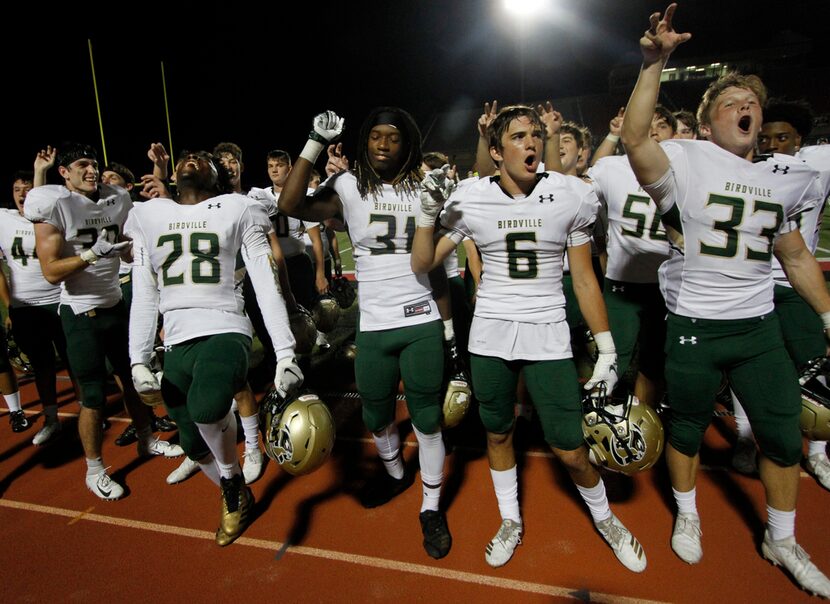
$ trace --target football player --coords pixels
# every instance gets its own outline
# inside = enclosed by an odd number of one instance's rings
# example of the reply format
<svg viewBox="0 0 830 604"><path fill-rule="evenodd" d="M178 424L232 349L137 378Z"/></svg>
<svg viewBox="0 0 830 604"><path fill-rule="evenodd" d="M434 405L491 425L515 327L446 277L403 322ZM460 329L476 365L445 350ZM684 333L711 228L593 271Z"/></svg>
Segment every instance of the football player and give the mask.
<svg viewBox="0 0 830 604"><path fill-rule="evenodd" d="M685 110L679 110L681 111L674 112L673 115L677 122L677 127L673 138L682 139L696 140L698 136L698 120L691 111Z"/></svg>
<svg viewBox="0 0 830 604"><path fill-rule="evenodd" d="M365 507L382 505L407 488L412 480L404 465L395 414L399 381L403 379L407 404L418 444L423 495L420 516L425 549L432 558L441 558L450 551L451 539L444 512L439 508L446 450L441 435L443 354L441 321L426 274L417 277L410 269L410 253L419 207L421 152L421 135L412 117L400 108L380 107L372 110L360 129L354 172L342 172L327 180L310 198L305 194L310 171L320 152L342 132L343 120L330 111L316 116L309 138L284 187L279 202L281 212L305 220L321 221L334 218L347 225L354 247L360 319L356 343L360 351L355 362L356 385L363 402L363 419L373 437L386 472L378 481L371 481L360 497Z"/></svg>
<svg viewBox="0 0 830 604"><path fill-rule="evenodd" d="M604 484L596 468L590 462L582 434L582 412L579 382L572 357L562 284L564 253L569 257L576 297L583 315L596 340L600 355L592 376L584 387L589 391L602 382L610 393L616 382L616 357L601 292L592 268L590 238L599 204L591 187L579 179L552 172L537 174L546 134L540 115L530 107L515 106L502 109L490 125L490 156L498 165L500 176L479 180L454 192L441 216L442 236L433 241L435 219L444 204L448 190L442 170L431 171L424 180L420 215L412 249L412 269L419 274L437 267L466 235L476 242L486 268L479 288L470 337L471 369L480 415L487 433L487 452L502 524L485 549L485 559L494 568L507 563L521 539L523 527L518 501L517 467L512 441L515 426L514 407L518 376L522 372L549 445L568 472L589 509L595 525L622 564L636 573L646 568L644 549L610 510Z"/></svg>
<svg viewBox="0 0 830 604"><path fill-rule="evenodd" d="M134 241L134 296L130 327L130 351L133 379L138 391L147 398L160 393L172 417L177 421L184 451L222 491L221 519L215 542L222 547L236 540L252 519L253 494L244 483L236 446L236 423L230 408L232 397L245 387L252 329L236 291L236 257L240 253L257 292L263 317L276 352L277 370L274 382L282 397L300 385L303 376L296 364L286 310L276 279L276 269L266 235L272 227L263 206L244 196L230 192L226 170L206 152L186 153L175 166L179 201L161 197L136 207L128 219L124 232ZM160 385L148 366L155 339L157 315L160 310L164 320L164 372Z"/></svg>
<svg viewBox="0 0 830 604"><path fill-rule="evenodd" d="M773 300L772 258L775 253L795 289L822 318L825 329L830 328L830 300L821 270L796 227L799 216L823 200L817 172L801 161L779 155L756 164L752 162L767 92L758 76L724 75L707 88L697 112L701 131L709 141L670 140L661 144L649 136L662 71L673 50L692 35L675 31L671 22L677 5L672 3L664 14L652 13L649 28L639 41L644 63L627 107L621 137L637 180L656 202L672 244L670 257L658 271L668 310L665 373L671 413L667 459L677 512L671 543L680 559L694 565L703 555L695 489L700 445L711 416L723 372L746 408L761 450L760 473L767 501L767 525L761 548L764 558L787 569L805 590L830 598L830 582L794 539L795 517L802 443L799 428L801 397L795 368L785 349Z"/></svg>
<svg viewBox="0 0 830 604"><path fill-rule="evenodd" d="M768 105L764 111L764 122L758 137L758 151L763 154L777 153L799 157L826 175L830 160L830 146L814 146L802 148L802 143L812 130L812 112L804 103L777 101ZM786 348L799 371L812 359L825 355L826 349L820 318L793 289L779 261L773 259L774 299L776 310L780 320ZM741 472L751 473L757 470L756 447L746 411L737 399L733 399L738 438L732 460L733 466ZM830 461L827 456L827 440L809 440L809 447L805 463L806 468L824 488L830 490ZM821 222L825 207L829 183L825 182L825 201L801 215L799 222L799 230L809 249L814 253L818 244Z"/></svg>
<svg viewBox="0 0 830 604"><path fill-rule="evenodd" d="M609 125L610 132L597 151L598 158L588 172L602 207L607 241L603 295L608 311L610 325L617 350L619 375L626 375L637 343L639 364L633 393L642 402L656 408L662 395L665 331L665 304L659 289L657 269L669 256L668 240L655 204L639 185L626 157L612 154L617 142L623 119L622 109ZM658 143L673 137L677 121L666 108L657 106L651 124L650 136Z"/></svg>
<svg viewBox="0 0 830 604"><path fill-rule="evenodd" d="M58 156L59 172L66 184L36 186L25 199L24 214L34 225L37 255L45 279L52 284L61 284L59 312L67 344L67 352L72 371L80 387L82 399L78 425L87 465L85 484L99 498L109 500L121 498L124 488L109 477L101 457L103 411L106 401L107 359L111 364L123 390L124 399L138 433L138 455L181 456L181 447L153 438L151 423L152 411L141 403L132 384L128 351L127 313L118 280L119 257L122 253L129 254L129 241L121 241L122 227L133 205L125 189L98 183L98 165L95 151L88 145L66 144Z"/></svg>

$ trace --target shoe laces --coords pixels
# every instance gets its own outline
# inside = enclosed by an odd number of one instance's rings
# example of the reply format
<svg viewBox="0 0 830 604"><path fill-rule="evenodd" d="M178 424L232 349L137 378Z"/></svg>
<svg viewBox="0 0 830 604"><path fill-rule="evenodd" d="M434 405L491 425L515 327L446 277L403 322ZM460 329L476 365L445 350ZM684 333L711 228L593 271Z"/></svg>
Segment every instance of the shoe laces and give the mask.
<svg viewBox="0 0 830 604"><path fill-rule="evenodd" d="M240 503L241 489L235 478L227 479L222 478L221 481L221 485L222 495L227 509L230 514L237 511Z"/></svg>
<svg viewBox="0 0 830 604"><path fill-rule="evenodd" d="M112 481L108 473L111 466L106 466L102 471L97 474L97 480L96 482L98 486L106 488L110 485Z"/></svg>
<svg viewBox="0 0 830 604"><path fill-rule="evenodd" d="M521 525L511 520L505 520L502 524L495 538L495 540L507 545L512 543L517 544L521 544Z"/></svg>
<svg viewBox="0 0 830 604"><path fill-rule="evenodd" d="M701 530L699 524L695 522L691 517L682 514L677 517L677 532L692 536L701 537Z"/></svg>
<svg viewBox="0 0 830 604"><path fill-rule="evenodd" d="M597 527L606 539L617 549L620 545L628 532L628 530L614 521L614 517L613 516L608 519L597 524Z"/></svg>

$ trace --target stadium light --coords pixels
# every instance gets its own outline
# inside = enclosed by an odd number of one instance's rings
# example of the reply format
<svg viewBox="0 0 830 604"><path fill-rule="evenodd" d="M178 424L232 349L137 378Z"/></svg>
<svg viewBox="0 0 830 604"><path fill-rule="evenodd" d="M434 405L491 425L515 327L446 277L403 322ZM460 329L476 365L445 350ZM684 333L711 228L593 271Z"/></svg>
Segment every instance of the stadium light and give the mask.
<svg viewBox="0 0 830 604"><path fill-rule="evenodd" d="M502 8L505 15L517 25L513 33L517 38L519 49L520 77L520 101L525 103L525 59L528 30L532 22L538 22L551 15L553 11L553 0L502 0Z"/></svg>

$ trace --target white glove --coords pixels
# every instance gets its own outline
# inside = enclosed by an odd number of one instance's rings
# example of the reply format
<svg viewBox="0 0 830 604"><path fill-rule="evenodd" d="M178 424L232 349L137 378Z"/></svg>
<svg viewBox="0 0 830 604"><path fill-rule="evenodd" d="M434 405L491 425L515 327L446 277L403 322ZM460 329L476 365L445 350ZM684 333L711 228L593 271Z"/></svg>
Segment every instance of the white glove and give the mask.
<svg viewBox="0 0 830 604"><path fill-rule="evenodd" d="M436 219L447 200L455 189L455 182L447 176L450 169L449 163L439 168L427 172L421 183L421 191L420 195L421 211L418 223L418 227L433 227Z"/></svg>
<svg viewBox="0 0 830 604"><path fill-rule="evenodd" d="M278 361L274 383L278 394L282 397L287 399L289 394L299 389L303 381L304 377L294 357L286 357Z"/></svg>
<svg viewBox="0 0 830 604"><path fill-rule="evenodd" d="M313 127L309 135L309 138L325 145L330 144L341 135L344 129L344 118L340 117L330 110L316 116L313 121Z"/></svg>
<svg viewBox="0 0 830 604"><path fill-rule="evenodd" d="M160 382L149 368L143 364L134 364L131 369L133 384L142 401L149 406L155 406L162 403Z"/></svg>
<svg viewBox="0 0 830 604"><path fill-rule="evenodd" d="M80 257L90 264L94 264L98 258L109 258L119 255L125 250L132 245L132 241L125 241L118 243L113 243L108 240L106 231L102 230L99 235L98 238L91 248L81 253Z"/></svg>
<svg viewBox="0 0 830 604"><path fill-rule="evenodd" d="M589 391L596 387L600 382L605 382L608 396L612 393L619 379L617 369L617 357L613 340L610 332L607 331L594 334L594 339L597 346L598 356L592 376L584 386L584 389Z"/></svg>

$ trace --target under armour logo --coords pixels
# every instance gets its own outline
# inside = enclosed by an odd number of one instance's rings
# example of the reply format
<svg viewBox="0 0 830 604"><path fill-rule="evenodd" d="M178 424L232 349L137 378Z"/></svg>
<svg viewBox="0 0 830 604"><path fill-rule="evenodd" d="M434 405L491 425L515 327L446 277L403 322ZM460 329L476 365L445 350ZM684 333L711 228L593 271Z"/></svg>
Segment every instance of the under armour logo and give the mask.
<svg viewBox="0 0 830 604"><path fill-rule="evenodd" d="M112 206L116 204L115 199L107 199L105 203L106 206Z"/></svg>
<svg viewBox="0 0 830 604"><path fill-rule="evenodd" d="M214 207L219 208L221 208L221 203L211 204L209 202L208 207L208 209L213 209Z"/></svg>
<svg viewBox="0 0 830 604"><path fill-rule="evenodd" d="M774 165L773 173L777 173L779 172L783 174L787 174L791 166L787 166L781 167L777 164Z"/></svg>
<svg viewBox="0 0 830 604"><path fill-rule="evenodd" d="M545 195L540 193L539 198L539 203L552 203L554 200L554 195L552 194Z"/></svg>
<svg viewBox="0 0 830 604"><path fill-rule="evenodd" d="M696 345L697 343L697 337L695 336L688 337L680 336L679 338L679 342L681 345L685 345L687 343L691 343L689 344Z"/></svg>
<svg viewBox="0 0 830 604"><path fill-rule="evenodd" d="M619 292L624 292L625 290L625 286L623 285L612 285L611 288L612 293Z"/></svg>

